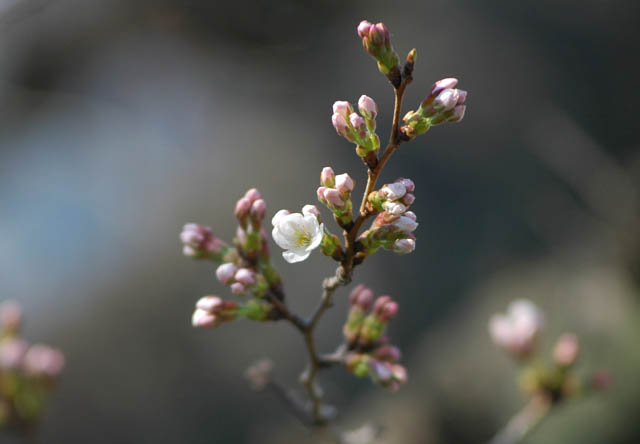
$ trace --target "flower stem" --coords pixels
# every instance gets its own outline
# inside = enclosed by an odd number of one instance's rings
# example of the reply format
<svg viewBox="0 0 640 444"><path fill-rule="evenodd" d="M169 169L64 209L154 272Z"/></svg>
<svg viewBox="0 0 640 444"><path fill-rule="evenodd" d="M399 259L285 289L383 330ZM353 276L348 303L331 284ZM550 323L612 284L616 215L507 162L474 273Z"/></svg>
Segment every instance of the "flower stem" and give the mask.
<svg viewBox="0 0 640 444"><path fill-rule="evenodd" d="M534 396L524 408L509 420L509 421L487 444L515 444L519 442L544 419L549 412L553 404L551 398L545 394L540 394Z"/></svg>

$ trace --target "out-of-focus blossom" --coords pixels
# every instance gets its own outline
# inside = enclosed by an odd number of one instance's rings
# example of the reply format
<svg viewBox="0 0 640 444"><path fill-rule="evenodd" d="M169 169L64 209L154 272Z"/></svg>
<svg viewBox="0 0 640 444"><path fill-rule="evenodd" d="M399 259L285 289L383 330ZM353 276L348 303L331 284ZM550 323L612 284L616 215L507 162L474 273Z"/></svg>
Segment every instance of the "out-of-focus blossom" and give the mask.
<svg viewBox="0 0 640 444"><path fill-rule="evenodd" d="M489 331L492 338L496 344L515 356L521 358L527 357L532 351L535 345L536 339L544 324L544 317L542 313L533 302L525 299L519 299L512 302L508 308L506 314L496 314L492 316L489 322Z"/></svg>

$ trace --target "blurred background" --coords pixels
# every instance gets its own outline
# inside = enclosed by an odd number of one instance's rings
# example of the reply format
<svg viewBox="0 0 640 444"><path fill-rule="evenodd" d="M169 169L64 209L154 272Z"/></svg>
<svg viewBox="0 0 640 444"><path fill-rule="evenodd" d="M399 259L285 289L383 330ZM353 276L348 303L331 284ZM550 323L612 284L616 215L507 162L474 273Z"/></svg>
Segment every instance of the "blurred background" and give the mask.
<svg viewBox="0 0 640 444"><path fill-rule="evenodd" d="M204 294L228 295L215 278L213 265L183 258L177 234L186 221L211 225L218 236L229 240L234 232L233 204L249 188L257 185L269 204L269 217L282 207L294 210L314 201L320 169L328 165L355 178L358 195L364 188L365 172L351 145L336 135L330 121L332 102L370 95L380 104L379 133L386 140L391 121L392 91L354 32L360 20L385 21L401 57L416 46L419 58L404 110L415 109L435 80L454 75L469 94L466 118L459 124L438 126L397 152L383 174L382 184L403 175L416 181L417 251L402 258L384 251L372 257L353 279L399 300L400 312L389 333L403 350L411 381L395 396L339 370L328 371L321 379L329 400L341 410L340 427L350 428L372 419L386 427L381 443L483 443L525 403L515 384L516 366L489 341L487 319L517 297L531 298L546 312L545 351L560 333L574 330L583 342L579 373L607 367L616 381L607 393L563 405L525 441L529 443L640 443L637 412L640 407L640 148L635 109L640 96L640 4L635 0L585 1L529 1L471 0L308 2L297 0L230 2L186 0L0 0L0 299L18 299L27 313L26 337L59 346L67 355L67 367L38 435L42 443L290 443L313 440L272 395L250 391L241 373L257 358L271 356L279 379L294 384L305 362L301 339L287 324L232 323L214 331L192 329L189 321L195 301ZM333 273L333 263L317 253L302 264L286 265L274 245L275 262L284 277L289 302L296 312L309 313L320 294L320 278ZM340 341L347 290L343 290L318 330L319 347L329 352Z"/></svg>

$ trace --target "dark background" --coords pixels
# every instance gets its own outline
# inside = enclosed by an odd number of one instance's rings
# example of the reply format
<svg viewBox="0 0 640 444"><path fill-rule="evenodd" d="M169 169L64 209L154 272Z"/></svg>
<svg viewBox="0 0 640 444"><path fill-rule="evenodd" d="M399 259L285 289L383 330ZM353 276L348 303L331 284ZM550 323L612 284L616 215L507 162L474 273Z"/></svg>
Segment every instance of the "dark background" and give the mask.
<svg viewBox="0 0 640 444"><path fill-rule="evenodd" d="M41 443L289 443L312 439L271 395L251 392L241 373L256 357L271 356L279 379L294 384L305 362L301 340L288 325L234 323L213 331L193 330L189 320L195 301L203 294L229 295L215 279L213 265L182 258L177 235L185 221L211 225L219 236L229 239L234 234L233 204L248 188L258 186L269 204L269 218L280 208L295 210L314 202L319 172L326 164L355 178L358 193L364 188L365 172L351 145L337 136L330 122L332 101L370 95L380 104L379 133L384 141L390 127L393 94L354 32L360 20L385 21L401 56L414 46L419 50L415 78L406 95L405 111L417 107L435 80L453 75L469 93L467 115L461 124L440 126L399 150L385 170L383 184L403 175L416 181L417 249L412 255L376 254L354 278L398 299L401 309L389 332L403 350L411 381L393 396L336 369L321 378L328 397L342 412L340 427L358 426L368 418L385 425L384 443L484 443L525 401L517 392L515 366L491 344L486 327L488 317L516 297L530 297L548 314L544 351L562 331L576 331L582 339L581 375L598 368L610 368L616 382L610 392L561 406L526 443L638 443L640 396L639 218L640 157L636 110L640 94L639 45L640 7L638 1L443 1L257 2L84 0L4 0L0 10L0 297L20 300L28 316L27 338L57 345L67 353L67 368L38 434ZM274 244L275 263L284 276L289 301L296 311L307 313L320 295L320 278L332 273L333 265L318 253L302 264L286 265ZM340 339L346 290L317 332L321 349L330 351Z"/></svg>

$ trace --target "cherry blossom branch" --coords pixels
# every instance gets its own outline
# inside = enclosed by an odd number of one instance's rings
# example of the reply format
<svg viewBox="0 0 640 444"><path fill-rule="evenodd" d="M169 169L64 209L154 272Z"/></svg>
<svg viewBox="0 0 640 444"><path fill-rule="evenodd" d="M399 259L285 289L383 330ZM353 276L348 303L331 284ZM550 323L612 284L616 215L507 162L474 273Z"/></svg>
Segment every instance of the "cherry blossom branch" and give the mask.
<svg viewBox="0 0 640 444"><path fill-rule="evenodd" d="M331 307L333 294L338 287L346 285L350 282L355 264L356 242L357 237L363 224L370 216L365 208L368 195L372 192L383 169L390 157L399 147L402 141L399 137L399 126L403 95L406 87L411 80L410 75L401 81L399 87L394 87L395 102L391 133L389 143L382 156L373 169L369 168L367 185L362 198L359 215L349 230L344 233L346 248L346 253L341 265L337 268L335 276L323 279L323 292L320 303L313 314L306 323L303 332L309 358L308 366L301 378L311 401L311 412L313 425L324 425L327 420L320 415L321 400L322 396L315 384L316 375L321 368L331 365L333 361L322 360L317 354L313 334L315 328L322 315Z"/></svg>
<svg viewBox="0 0 640 444"><path fill-rule="evenodd" d="M541 422L548 414L553 404L552 400L547 394L538 394L532 398L529 402L523 409L510 419L508 423L487 443L489 444L515 444L519 442Z"/></svg>

